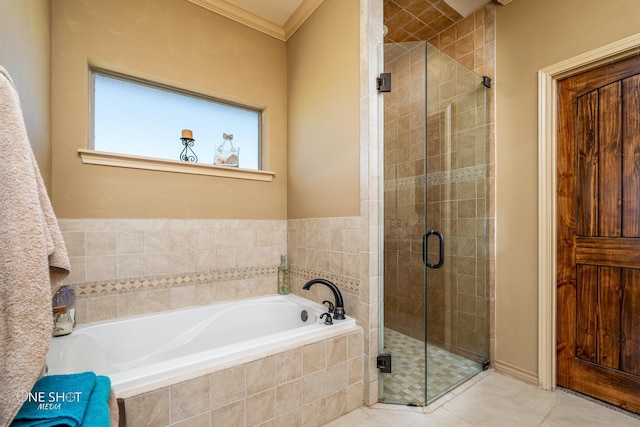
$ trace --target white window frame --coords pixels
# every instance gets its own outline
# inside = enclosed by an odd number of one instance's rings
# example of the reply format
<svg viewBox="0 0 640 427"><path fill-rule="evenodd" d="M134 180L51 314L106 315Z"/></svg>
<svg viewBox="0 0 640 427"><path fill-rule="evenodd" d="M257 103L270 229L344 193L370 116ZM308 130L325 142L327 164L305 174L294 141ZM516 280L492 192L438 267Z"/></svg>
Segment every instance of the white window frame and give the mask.
<svg viewBox="0 0 640 427"><path fill-rule="evenodd" d="M158 83L121 73L111 71L96 67L89 67L89 90L90 130L88 138L88 148L81 148L77 150L83 163L84 164L108 166L177 173L202 175L260 181L272 181L276 172L260 169L252 169L218 166L210 164L185 162L173 160L94 150L93 118L94 110L93 90L94 74L120 79L130 83L135 83L214 102L257 111L258 109L226 101L210 96ZM264 117L261 111L259 124L258 159L258 165L262 169L263 162L262 155L263 151L262 124Z"/></svg>

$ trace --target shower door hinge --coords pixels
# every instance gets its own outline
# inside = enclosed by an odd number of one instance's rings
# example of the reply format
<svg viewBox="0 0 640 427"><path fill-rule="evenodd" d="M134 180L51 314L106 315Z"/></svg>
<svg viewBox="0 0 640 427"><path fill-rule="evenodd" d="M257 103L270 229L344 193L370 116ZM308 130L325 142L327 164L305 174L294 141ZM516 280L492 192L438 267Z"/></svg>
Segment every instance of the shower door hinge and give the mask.
<svg viewBox="0 0 640 427"><path fill-rule="evenodd" d="M490 367L490 360L487 360L482 363L482 370L485 371L489 369Z"/></svg>
<svg viewBox="0 0 640 427"><path fill-rule="evenodd" d="M482 76L482 85L486 87L487 88L491 88L491 78L487 76Z"/></svg>
<svg viewBox="0 0 640 427"><path fill-rule="evenodd" d="M379 92L391 92L391 73L381 73L377 79L376 80L376 87Z"/></svg>
<svg viewBox="0 0 640 427"><path fill-rule="evenodd" d="M391 367L392 367L391 354L386 354L382 353L384 354L379 354L377 357L377 368L379 369L381 373L390 373L392 372Z"/></svg>

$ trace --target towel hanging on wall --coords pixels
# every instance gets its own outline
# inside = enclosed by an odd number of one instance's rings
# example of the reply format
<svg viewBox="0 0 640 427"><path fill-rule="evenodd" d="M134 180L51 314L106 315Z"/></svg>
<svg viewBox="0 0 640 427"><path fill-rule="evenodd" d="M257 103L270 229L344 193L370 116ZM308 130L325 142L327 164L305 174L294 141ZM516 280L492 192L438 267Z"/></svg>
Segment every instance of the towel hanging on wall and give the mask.
<svg viewBox="0 0 640 427"><path fill-rule="evenodd" d="M22 404L17 397L19 393L29 392L38 379L44 366L52 334L51 298L69 272L70 264L62 236L28 138L17 92L7 71L0 65L0 426L8 426Z"/></svg>

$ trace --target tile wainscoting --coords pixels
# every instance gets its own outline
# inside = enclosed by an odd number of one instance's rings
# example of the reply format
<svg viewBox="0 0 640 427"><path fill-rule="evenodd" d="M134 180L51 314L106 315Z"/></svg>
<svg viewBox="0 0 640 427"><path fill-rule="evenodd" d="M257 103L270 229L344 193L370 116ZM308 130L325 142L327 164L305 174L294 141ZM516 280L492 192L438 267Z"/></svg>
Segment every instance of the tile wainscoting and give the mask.
<svg viewBox="0 0 640 427"><path fill-rule="evenodd" d="M71 261L72 271L65 283L73 286L78 296L76 318L79 323L99 321L237 299L253 297L275 293L277 289L277 267L281 254L286 254L287 221L283 220L189 220L167 219L61 219L59 222Z"/></svg>
<svg viewBox="0 0 640 427"><path fill-rule="evenodd" d="M310 293L301 289L304 281L318 277L326 278L337 284L343 293L350 314L357 318L359 302L360 218L356 217L294 220L226 220L128 219L63 219L59 222L72 264L72 272L66 282L75 289L78 297L76 317L78 323L95 322L238 299L262 296L277 293L277 268L282 254L289 254L292 292L321 302L325 293L317 285Z"/></svg>

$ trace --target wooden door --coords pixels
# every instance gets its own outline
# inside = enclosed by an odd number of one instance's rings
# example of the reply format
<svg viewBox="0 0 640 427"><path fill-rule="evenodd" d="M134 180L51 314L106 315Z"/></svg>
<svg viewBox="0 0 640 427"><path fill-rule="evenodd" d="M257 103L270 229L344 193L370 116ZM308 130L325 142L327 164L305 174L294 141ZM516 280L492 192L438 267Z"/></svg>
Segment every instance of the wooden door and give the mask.
<svg viewBox="0 0 640 427"><path fill-rule="evenodd" d="M601 67L560 81L558 87L558 142L557 165L558 169L557 278L557 384L636 412L640 412L640 60L635 57Z"/></svg>

